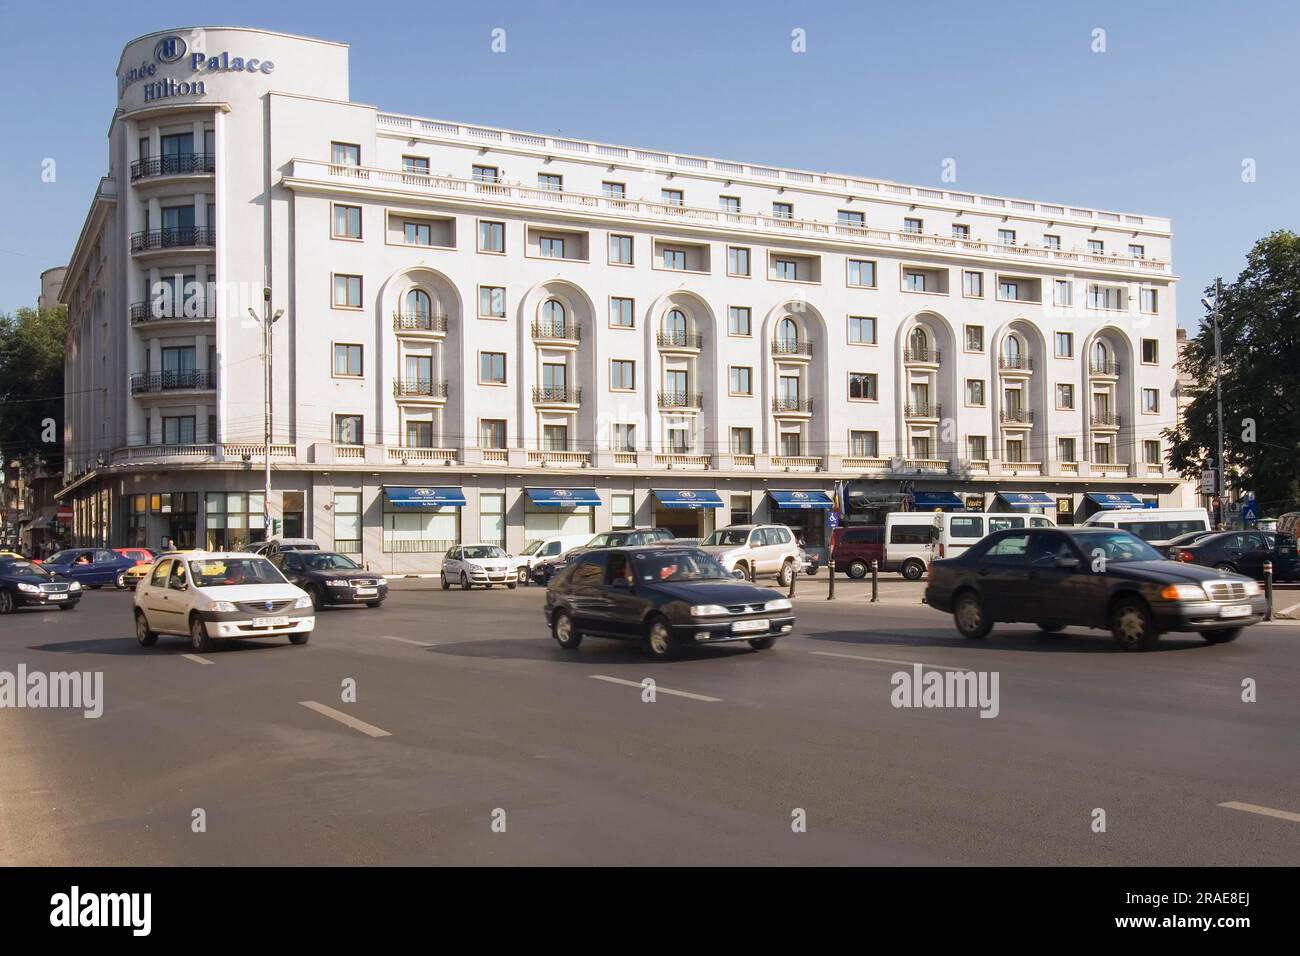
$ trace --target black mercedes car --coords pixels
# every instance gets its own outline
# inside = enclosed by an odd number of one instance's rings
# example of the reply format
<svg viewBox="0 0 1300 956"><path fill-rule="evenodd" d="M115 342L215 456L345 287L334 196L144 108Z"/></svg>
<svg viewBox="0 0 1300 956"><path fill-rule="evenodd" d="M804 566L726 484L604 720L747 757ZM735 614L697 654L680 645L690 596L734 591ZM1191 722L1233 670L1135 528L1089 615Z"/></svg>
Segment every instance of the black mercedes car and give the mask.
<svg viewBox="0 0 1300 956"><path fill-rule="evenodd" d="M996 623L1027 622L1053 633L1070 626L1108 629L1124 649L1145 650L1153 647L1161 632L1196 631L1213 644L1234 640L1245 626L1261 620L1267 608L1258 583L1242 575L1169 560L1133 534L1111 528L1071 528L1009 529L986 536L957 558L932 561L925 601L937 610L952 613L958 631L967 638L985 638Z"/></svg>
<svg viewBox="0 0 1300 956"><path fill-rule="evenodd" d="M84 592L80 583L59 573L50 571L27 560L11 559L0 559L0 615L7 614L21 607L58 607L61 611L76 607Z"/></svg>
<svg viewBox="0 0 1300 956"><path fill-rule="evenodd" d="M1266 560L1272 563L1274 580L1281 582L1300 580L1300 558L1297 554L1296 539L1289 535L1251 530L1211 533L1192 542L1180 545L1172 544L1165 551L1172 560L1212 567L1220 571L1235 572L1260 580L1264 577L1263 567Z"/></svg>
<svg viewBox="0 0 1300 956"><path fill-rule="evenodd" d="M743 641L758 649L770 648L780 636L791 633L795 622L791 601L777 591L756 586L732 577L716 559L698 548L664 545L595 549L582 554L553 579L546 594L545 615L553 637L564 649L577 649L585 635L637 641L655 658L670 658L683 647Z"/></svg>
<svg viewBox="0 0 1300 956"><path fill-rule="evenodd" d="M364 604L372 608L379 607L387 597L388 586L383 575L366 571L348 556L334 552L314 550L281 550L269 556L269 560L282 572L289 581L307 592L318 609L330 605Z"/></svg>

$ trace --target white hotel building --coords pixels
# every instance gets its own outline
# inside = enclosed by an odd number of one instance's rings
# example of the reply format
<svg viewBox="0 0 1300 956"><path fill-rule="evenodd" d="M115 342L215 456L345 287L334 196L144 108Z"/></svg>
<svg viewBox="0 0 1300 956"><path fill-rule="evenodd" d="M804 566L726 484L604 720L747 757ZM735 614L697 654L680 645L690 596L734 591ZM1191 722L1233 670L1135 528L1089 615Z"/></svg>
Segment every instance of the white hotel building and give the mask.
<svg viewBox="0 0 1300 956"><path fill-rule="evenodd" d="M497 540L513 551L542 532L662 524L688 536L741 520L788 522L824 545L830 494L841 488L849 521L867 521L901 506L1034 507L1076 521L1119 493L1161 503L1177 500L1161 434L1176 416L1174 278L1167 219L715 159L393 114L349 100L346 45L249 29L197 28L154 33L128 43L118 68L119 103L109 126L109 161L72 256L62 296L71 311L67 358L67 487L78 542L236 546L264 535L263 507L286 535L307 535L389 572L430 568L451 541ZM272 497L263 502L263 334L247 307L263 312L263 288L282 317L272 328ZM159 291L183 286L176 303Z"/></svg>

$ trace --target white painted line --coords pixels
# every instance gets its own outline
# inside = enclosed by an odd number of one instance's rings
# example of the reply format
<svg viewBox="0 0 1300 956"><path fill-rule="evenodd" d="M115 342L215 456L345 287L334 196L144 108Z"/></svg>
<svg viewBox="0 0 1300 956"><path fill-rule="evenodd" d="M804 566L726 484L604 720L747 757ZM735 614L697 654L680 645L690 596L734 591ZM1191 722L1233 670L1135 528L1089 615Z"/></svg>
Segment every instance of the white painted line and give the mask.
<svg viewBox="0 0 1300 956"><path fill-rule="evenodd" d="M398 636L380 635L381 639L385 639L422 647L434 647L436 644L405 638Z"/></svg>
<svg viewBox="0 0 1300 956"><path fill-rule="evenodd" d="M213 663L211 660L194 654L182 654L181 657L199 664L209 665Z"/></svg>
<svg viewBox="0 0 1300 956"><path fill-rule="evenodd" d="M300 701L299 704L309 709L335 720L372 737L382 737L391 736L390 733L342 712L314 701Z"/></svg>
<svg viewBox="0 0 1300 956"><path fill-rule="evenodd" d="M1230 801L1218 804L1220 807L1258 814L1277 818L1293 822L1300 823L1300 813L1292 812L1236 801Z"/></svg>
<svg viewBox="0 0 1300 956"><path fill-rule="evenodd" d="M1274 612L1276 614L1280 613L1283 614L1289 614L1295 611L1300 608L1300 603L1297 603L1290 606Z"/></svg>
<svg viewBox="0 0 1300 956"><path fill-rule="evenodd" d="M670 689L661 686L656 683L655 687L656 693L660 693L692 699L707 702L722 702L719 698ZM643 687L640 681L627 680L605 675L588 675L593 679L639 688Z"/></svg>
<svg viewBox="0 0 1300 956"><path fill-rule="evenodd" d="M918 666L964 672L972 671L973 667L958 667L919 661L911 661L837 653L813 651L811 654L818 656L874 662L910 666Z"/></svg>

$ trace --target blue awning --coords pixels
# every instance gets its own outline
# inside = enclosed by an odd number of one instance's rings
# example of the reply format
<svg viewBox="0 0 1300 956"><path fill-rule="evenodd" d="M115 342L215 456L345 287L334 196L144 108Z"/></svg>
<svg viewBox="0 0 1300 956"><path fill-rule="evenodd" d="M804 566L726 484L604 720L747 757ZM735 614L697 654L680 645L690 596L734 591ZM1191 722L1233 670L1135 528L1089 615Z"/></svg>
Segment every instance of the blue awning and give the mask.
<svg viewBox="0 0 1300 956"><path fill-rule="evenodd" d="M389 504L399 508L423 508L462 507L466 505L466 499L461 488L457 487L402 487L384 486L384 492Z"/></svg>
<svg viewBox="0 0 1300 956"><path fill-rule="evenodd" d="M665 508L675 509L721 508L724 503L716 491L710 490L674 490L654 489L653 493Z"/></svg>
<svg viewBox="0 0 1300 956"><path fill-rule="evenodd" d="M831 509L833 505L833 500L827 492L816 490L808 491L769 491L769 494L778 508L797 509Z"/></svg>
<svg viewBox="0 0 1300 956"><path fill-rule="evenodd" d="M956 493L946 492L917 492L914 496L914 508L918 511L931 511L937 508L942 510L959 509L965 509L965 503Z"/></svg>
<svg viewBox="0 0 1300 956"><path fill-rule="evenodd" d="M601 500L594 488L536 488L530 487L525 489L532 504L539 506L564 507L573 507L596 506L601 505Z"/></svg>
<svg viewBox="0 0 1300 956"><path fill-rule="evenodd" d="M1144 502L1137 496L1130 493L1087 493L1087 497L1103 509L1114 509L1143 508Z"/></svg>
<svg viewBox="0 0 1300 956"><path fill-rule="evenodd" d="M1013 508L1024 508L1055 507L1055 499L1049 494L1042 492L1008 492L998 492L998 496L1009 506Z"/></svg>

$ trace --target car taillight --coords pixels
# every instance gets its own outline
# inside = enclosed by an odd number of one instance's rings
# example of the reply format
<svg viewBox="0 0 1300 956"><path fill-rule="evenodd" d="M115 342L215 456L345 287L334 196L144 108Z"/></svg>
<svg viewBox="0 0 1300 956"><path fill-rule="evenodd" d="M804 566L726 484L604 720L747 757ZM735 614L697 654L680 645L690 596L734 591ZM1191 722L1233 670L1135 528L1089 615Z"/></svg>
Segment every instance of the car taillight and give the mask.
<svg viewBox="0 0 1300 956"><path fill-rule="evenodd" d="M1190 551L1180 549L1175 551L1173 556L1173 560L1189 563L1192 563L1194 556Z"/></svg>
<svg viewBox="0 0 1300 956"><path fill-rule="evenodd" d="M938 555L940 559L945 558L945 551L946 545L941 542L938 547Z"/></svg>

